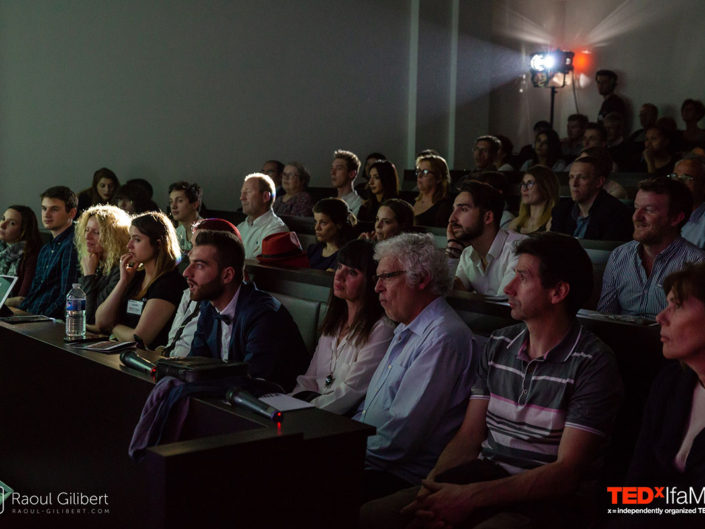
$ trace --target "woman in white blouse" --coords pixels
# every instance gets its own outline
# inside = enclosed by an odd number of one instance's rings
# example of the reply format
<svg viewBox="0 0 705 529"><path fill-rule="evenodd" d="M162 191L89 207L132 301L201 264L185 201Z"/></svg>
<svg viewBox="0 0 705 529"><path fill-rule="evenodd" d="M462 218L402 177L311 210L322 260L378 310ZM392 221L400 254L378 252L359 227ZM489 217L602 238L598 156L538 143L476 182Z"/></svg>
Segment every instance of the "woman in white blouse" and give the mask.
<svg viewBox="0 0 705 529"><path fill-rule="evenodd" d="M292 394L298 398L308 400L316 406L335 413L344 414L353 411L364 397L371 378L386 351L393 334L393 325L386 317L374 290L375 286L374 276L376 269L373 244L364 240L353 240L339 251L337 268L329 301L329 308L321 327L321 336L312 360L306 373L298 377L296 386Z"/></svg>

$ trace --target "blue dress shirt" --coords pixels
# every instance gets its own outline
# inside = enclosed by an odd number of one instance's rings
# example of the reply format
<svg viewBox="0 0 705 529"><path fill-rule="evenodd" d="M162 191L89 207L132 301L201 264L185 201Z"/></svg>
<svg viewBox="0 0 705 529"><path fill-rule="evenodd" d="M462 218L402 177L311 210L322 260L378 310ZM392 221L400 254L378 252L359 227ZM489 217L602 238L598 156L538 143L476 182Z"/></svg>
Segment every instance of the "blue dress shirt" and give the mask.
<svg viewBox="0 0 705 529"><path fill-rule="evenodd" d="M436 298L409 325L399 324L395 330L393 339L371 380L365 400L354 419L377 427L377 434L368 439L365 468L388 472L412 483L418 482L428 474L441 452L460 426L466 409L474 374L475 347L471 331L443 298Z"/></svg>

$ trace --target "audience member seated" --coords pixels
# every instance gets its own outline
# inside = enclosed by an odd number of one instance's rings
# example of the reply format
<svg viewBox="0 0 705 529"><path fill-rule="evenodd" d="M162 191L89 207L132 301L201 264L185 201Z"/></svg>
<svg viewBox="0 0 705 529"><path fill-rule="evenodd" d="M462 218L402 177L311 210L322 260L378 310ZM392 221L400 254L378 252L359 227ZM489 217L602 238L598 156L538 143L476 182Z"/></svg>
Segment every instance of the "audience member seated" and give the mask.
<svg viewBox="0 0 705 529"><path fill-rule="evenodd" d="M609 175L616 170L616 165L614 164L607 148L599 146L594 146L583 149L576 159L577 160L588 157L596 158L600 167L599 174ZM625 188L615 180L606 177L603 189L610 195L618 199L628 199L628 194Z"/></svg>
<svg viewBox="0 0 705 529"><path fill-rule="evenodd" d="M642 128L637 130L630 135L628 139L630 143L635 144L636 149L643 150L645 139L646 130L657 122L658 114L658 109L653 103L644 103L641 107L639 113L639 120Z"/></svg>
<svg viewBox="0 0 705 529"><path fill-rule="evenodd" d="M364 401L354 418L376 428L376 434L368 438L362 496L365 501L388 494L420 482L428 473L442 449L448 442L461 423L473 377L474 357L478 353L470 330L444 299L452 282L443 252L435 247L432 236L427 234L403 234L377 244L374 257L378 261L376 291L387 316L399 324L394 331L394 338L373 376Z"/></svg>
<svg viewBox="0 0 705 529"><path fill-rule="evenodd" d="M485 171L485 172L473 174L471 179L489 184L491 186L497 190L502 195L504 202L504 207L500 223L500 227L505 228L517 217L508 209L507 197L510 195L510 188L508 178L503 172L497 171Z"/></svg>
<svg viewBox="0 0 705 529"><path fill-rule="evenodd" d="M191 294L191 299L200 302L200 315L189 355L219 358L227 362L248 362L251 377L267 379L280 385L286 392L293 388L296 376L305 370L309 360L305 345L293 319L284 306L270 295L257 289L254 285L243 281L244 265L244 248L239 239L233 234L222 231L199 230L195 238L189 267L184 272Z"/></svg>
<svg viewBox="0 0 705 529"><path fill-rule="evenodd" d="M313 200L311 196L307 191L308 185L310 181L310 175L306 168L299 162L294 161L287 164L284 168L282 175L282 187L285 192L281 195L277 194L273 207L274 213L278 215L312 217Z"/></svg>
<svg viewBox="0 0 705 529"><path fill-rule="evenodd" d="M394 198L384 201L378 210L375 220L375 231L360 234L360 238L375 241L382 241L402 233L413 232L414 220L414 215L412 205L401 199Z"/></svg>
<svg viewBox="0 0 705 529"><path fill-rule="evenodd" d="M113 204L131 215L141 214L151 211L160 211L159 207L152 201L143 185L132 182L120 186L113 197Z"/></svg>
<svg viewBox="0 0 705 529"><path fill-rule="evenodd" d="M357 215L362 204L362 200L353 187L353 183L358 173L360 166L360 162L358 158L354 153L344 150L335 150L330 173L332 185L337 190L337 197L345 201L353 214Z"/></svg>
<svg viewBox="0 0 705 529"><path fill-rule="evenodd" d="M277 160L268 160L263 165L260 172L270 177L274 183L277 197L283 195L284 191L282 185L284 165L283 163Z"/></svg>
<svg viewBox="0 0 705 529"><path fill-rule="evenodd" d="M196 329L200 312L200 304L190 299L190 288L185 288L170 329L166 346L159 346L154 349L161 351L162 356L171 357L183 357L188 356ZM191 244L200 230L223 231L232 233L240 240L240 234L237 228L227 220L214 218L200 220L193 224L191 231Z"/></svg>
<svg viewBox="0 0 705 529"><path fill-rule="evenodd" d="M5 211L0 222L0 275L16 276L17 280L10 295L14 297L6 300L7 306L17 306L19 302L18 297L26 296L29 291L35 272L39 252L42 245L36 217L31 208L21 205L11 205Z"/></svg>
<svg viewBox="0 0 705 529"><path fill-rule="evenodd" d="M74 239L74 220L77 208L77 198L74 192L64 186L55 186L44 191L41 195L42 224L50 231L52 239L42 247L39 253L32 283L26 297L16 297L9 306L20 307L12 311L18 314L24 313L37 314L63 319L66 295L78 278L78 264L77 253L73 243Z"/></svg>
<svg viewBox="0 0 705 529"><path fill-rule="evenodd" d="M625 482L626 486L652 486L656 484L688 490L691 486L699 492L705 485L705 448L703 431L705 424L705 336L705 264L699 263L672 274L665 279L663 287L667 295L667 306L657 315L665 359L674 360L655 379L644 411L642 427ZM627 527L649 528L664 527L664 521L658 516L629 516ZM678 516L677 527L682 528L702 528L703 519L701 514L694 517Z"/></svg>
<svg viewBox="0 0 705 529"><path fill-rule="evenodd" d="M275 190L274 183L269 176L259 173L254 173L246 176L242 186L240 198L243 212L248 217L237 226L241 236L245 251L245 258L253 259L261 253L261 244L263 239L270 234L289 231L288 226L272 211L272 206L275 199Z"/></svg>
<svg viewBox="0 0 705 529"><path fill-rule="evenodd" d="M531 167L535 165L543 165L550 168L555 172L562 172L566 170L567 166L566 162L561 157L561 143L558 135L554 130L550 129L537 133L535 141L535 154L531 159L527 159L520 168L520 171L525 172Z"/></svg>
<svg viewBox="0 0 705 529"><path fill-rule="evenodd" d="M443 227L447 225L448 218L452 210L452 201L449 196L450 178L450 173L445 159L438 155L425 154L418 157L416 161L416 174L419 193L413 205L415 220L415 225Z"/></svg>
<svg viewBox="0 0 705 529"><path fill-rule="evenodd" d="M567 137L561 140L561 154L563 159L572 161L581 151L583 147L582 141L586 127L588 123L588 117L582 114L576 113L569 116L567 121L566 128Z"/></svg>
<svg viewBox="0 0 705 529"><path fill-rule="evenodd" d="M607 147L607 135L606 130L602 124L603 123L595 123L591 122L586 125L582 141L583 146L583 150L593 147Z"/></svg>
<svg viewBox="0 0 705 529"><path fill-rule="evenodd" d="M488 135L484 135L477 138L473 150L473 157L475 165L475 171L479 172L484 171L493 171L497 170L497 166L495 164L495 160L501 147L501 142L494 136Z"/></svg>
<svg viewBox="0 0 705 529"><path fill-rule="evenodd" d="M501 145L496 155L494 163L497 168L497 171L504 172L513 172L515 169L512 163L513 159L513 151L514 145L508 137L499 134L494 136L499 140Z"/></svg>
<svg viewBox="0 0 705 529"><path fill-rule="evenodd" d="M177 265L181 255L173 225L165 214L151 211L133 218L129 229L130 237L127 247L128 252L120 257L120 277L114 289L96 311L96 324L99 329L112 332L113 337L121 341L136 341L149 348L166 344L172 321L186 282L178 272Z"/></svg>
<svg viewBox="0 0 705 529"><path fill-rule="evenodd" d="M357 221L355 216L350 210L346 202L339 198L325 198L316 203L314 207L315 233L318 242L310 245L307 249L307 253L311 268L334 271L337 266L337 254L340 248L355 237L354 228Z"/></svg>
<svg viewBox="0 0 705 529"><path fill-rule="evenodd" d="M550 230L571 235L578 238L597 240L625 241L632 239L631 209L606 192L603 188L607 175L603 173L605 168L597 158L586 157L576 161L570 166L569 181L571 200L563 200L553 209Z"/></svg>
<svg viewBox="0 0 705 529"><path fill-rule="evenodd" d="M600 95L603 96L603 101L598 114L597 121L602 122L607 115L611 113L617 113L624 117L627 115L626 104L622 98L615 94L615 90L619 76L613 71L604 69L596 72L596 84Z"/></svg>
<svg viewBox="0 0 705 529"><path fill-rule="evenodd" d="M482 353L462 426L447 445L421 485L362 506L360 528L377 528L416 527L542 527L551 528L582 527L591 514L579 510L586 494L604 494L594 484L594 471L598 467L620 403L622 384L613 352L599 339L576 321L575 314L590 295L592 271L590 259L575 239L560 234L542 233L522 241L517 248L519 259L515 277L505 290L509 297L512 317L522 323L495 331Z"/></svg>
<svg viewBox="0 0 705 529"><path fill-rule="evenodd" d="M357 216L359 221L371 222L376 220L377 211L382 203L386 200L398 197L399 180L396 168L392 162L385 160L378 160L369 168L369 179L368 183L369 197L362 205Z"/></svg>
<svg viewBox="0 0 705 529"><path fill-rule="evenodd" d="M661 177L642 180L634 202L633 226L633 240L616 248L610 255L604 272L601 296L597 307L598 311L605 313L624 314L653 318L666 306L666 297L661 287L667 275L682 269L687 262L698 262L705 259L705 252L688 242L680 236L681 229L692 210L692 198L686 186L678 180Z"/></svg>
<svg viewBox="0 0 705 529"><path fill-rule="evenodd" d="M693 244L701 248L705 248L705 159L701 157L689 154L675 164L674 171L669 177L681 180L689 190L693 199L693 209L686 223L681 230L681 236Z"/></svg>
<svg viewBox="0 0 705 529"><path fill-rule="evenodd" d="M705 106L700 100L686 99L681 106L681 116L687 127L681 132L682 146L684 150L689 150L696 146L705 147L705 130L698 127L698 123L705 117Z"/></svg>
<svg viewBox="0 0 705 529"><path fill-rule="evenodd" d="M447 232L448 243L446 251L451 269L457 263L454 285L457 289L472 290L484 295L501 295L504 288L514 275L514 269L517 259L514 250L516 241L523 239L523 235L501 229L499 224L504 202L498 191L489 185L481 182L471 181L465 183L455 200L453 212L450 217Z"/></svg>
<svg viewBox="0 0 705 529"><path fill-rule="evenodd" d="M368 189L367 184L369 181L369 170L372 164L379 160L386 160L387 158L384 154L377 152L369 153L365 159L364 166L361 167L362 171L358 171L357 176L353 184L356 191L363 199L367 199Z"/></svg>
<svg viewBox="0 0 705 529"><path fill-rule="evenodd" d="M375 291L375 280L376 264L373 258L374 246L369 241L353 240L340 250L333 285L328 303L328 310L321 326L321 335L312 360L305 374L298 377L296 386L293 390L294 396L310 401L317 407L339 414L345 414L357 407L365 396L371 378L385 353L393 335L393 325L385 316Z"/></svg>
<svg viewBox="0 0 705 529"><path fill-rule="evenodd" d="M665 176L672 172L675 160L671 150L669 135L665 130L657 125L647 128L644 150L642 154L643 159L641 165L640 170L654 176Z"/></svg>
<svg viewBox="0 0 705 529"><path fill-rule="evenodd" d="M200 214L202 203L202 188L196 183L191 183L184 181L180 181L174 183L169 186L169 207L173 220L177 223L176 232L177 238L182 255L185 257L192 247L191 242L191 230L194 223L201 219Z"/></svg>
<svg viewBox="0 0 705 529"><path fill-rule="evenodd" d="M303 249L297 234L294 232L280 232L269 236L262 240L262 253L257 256L257 261L262 264L280 267L310 268L310 264L306 253Z"/></svg>
<svg viewBox="0 0 705 529"><path fill-rule="evenodd" d="M119 181L114 172L107 168L101 168L94 173L91 187L82 191L78 195L77 217L81 215L83 211L94 205L103 204L110 204L116 191L120 186Z"/></svg>
<svg viewBox="0 0 705 529"><path fill-rule="evenodd" d="M522 147L516 157L514 165L516 167L521 167L527 160L534 159L536 155L533 142ZM539 133L548 130L552 130L552 125L548 121L540 120L533 125L533 129L534 138Z"/></svg>
<svg viewBox="0 0 705 529"><path fill-rule="evenodd" d="M521 202L518 216L507 226L507 230L527 234L545 231L547 223L550 221L553 208L559 203L559 183L555 173L545 166L533 166L524 174L521 185Z"/></svg>
<svg viewBox="0 0 705 529"><path fill-rule="evenodd" d="M99 205L90 207L82 214L77 223L74 238L81 270L79 282L86 295L86 323L90 331L97 331L95 316L97 308L109 295L117 284L120 277L120 259L130 238L129 231L131 220L128 214L116 206Z"/></svg>
<svg viewBox="0 0 705 529"><path fill-rule="evenodd" d="M607 146L610 156L620 172L633 172L638 169L641 150L637 150L633 144L624 140L624 117L620 114L613 112L604 117L603 123L606 133Z"/></svg>

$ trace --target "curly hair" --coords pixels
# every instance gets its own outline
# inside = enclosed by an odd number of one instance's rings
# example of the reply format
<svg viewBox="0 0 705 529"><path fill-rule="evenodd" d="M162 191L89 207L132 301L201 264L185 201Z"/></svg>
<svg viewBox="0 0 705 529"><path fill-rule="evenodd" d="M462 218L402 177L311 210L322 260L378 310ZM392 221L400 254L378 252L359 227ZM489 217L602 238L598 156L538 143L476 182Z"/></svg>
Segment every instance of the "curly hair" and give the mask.
<svg viewBox="0 0 705 529"><path fill-rule="evenodd" d="M436 247L432 234L404 233L377 243L375 249L374 258L378 263L385 257L392 257L398 260L402 268L407 272L405 276L408 286L414 286L420 283L423 278L428 276L431 280L428 287L433 294L444 297L451 289L453 278L449 270L445 253Z"/></svg>
<svg viewBox="0 0 705 529"><path fill-rule="evenodd" d="M104 250L98 267L104 275L108 275L114 266L118 265L120 257L124 252L129 239L129 227L131 223L130 216L124 211L116 206L106 205L97 205L91 207L82 213L77 223L74 238L75 245L80 259L88 254L86 243L86 229L89 218L94 218L100 227L100 244Z"/></svg>

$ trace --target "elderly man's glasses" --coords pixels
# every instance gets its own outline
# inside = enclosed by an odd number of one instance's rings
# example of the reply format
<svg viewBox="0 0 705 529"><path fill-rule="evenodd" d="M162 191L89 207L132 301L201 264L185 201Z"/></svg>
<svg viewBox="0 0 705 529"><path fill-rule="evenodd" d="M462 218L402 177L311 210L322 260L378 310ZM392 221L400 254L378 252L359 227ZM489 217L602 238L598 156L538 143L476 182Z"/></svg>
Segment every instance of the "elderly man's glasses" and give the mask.
<svg viewBox="0 0 705 529"><path fill-rule="evenodd" d="M377 274L373 275L373 282L376 283L381 280L383 283L390 279L401 275L407 272L400 269L400 271L394 271L385 273Z"/></svg>

